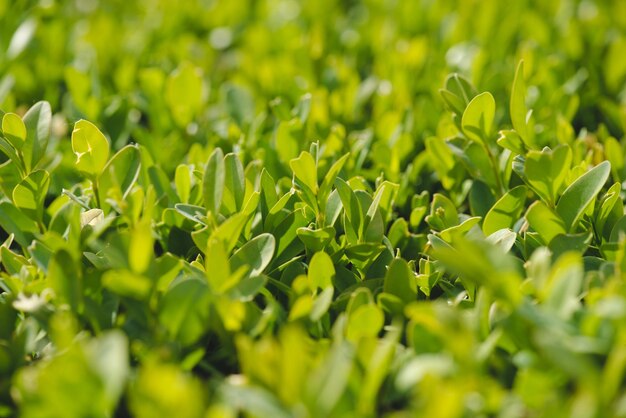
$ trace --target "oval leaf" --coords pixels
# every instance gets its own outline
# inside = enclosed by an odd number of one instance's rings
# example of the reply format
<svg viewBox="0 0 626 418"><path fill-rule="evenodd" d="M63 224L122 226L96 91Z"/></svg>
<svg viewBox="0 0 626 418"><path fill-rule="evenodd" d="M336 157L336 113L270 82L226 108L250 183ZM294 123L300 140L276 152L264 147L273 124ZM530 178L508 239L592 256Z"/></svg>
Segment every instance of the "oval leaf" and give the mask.
<svg viewBox="0 0 626 418"><path fill-rule="evenodd" d="M508 192L494 204L485 217L483 224L483 231L485 235L489 235L501 229L507 228L511 228L519 218L522 212L526 198L527 188L524 186L517 186Z"/></svg>
<svg viewBox="0 0 626 418"><path fill-rule="evenodd" d="M50 177L47 171L43 170L37 170L32 172L17 185L13 191L13 200L16 207L33 220L41 222L43 214L45 197L50 183Z"/></svg>
<svg viewBox="0 0 626 418"><path fill-rule="evenodd" d="M495 101L490 92L484 92L473 98L469 103L462 116L462 128L467 137L471 140L479 143L486 144L491 134L493 121L495 114Z"/></svg>
<svg viewBox="0 0 626 418"><path fill-rule="evenodd" d="M241 267L247 265L250 269L245 277L251 277L259 275L267 266L270 262L274 253L275 247L275 240L274 236L268 233L264 233L250 240L235 252L230 259L231 271L235 271Z"/></svg>
<svg viewBox="0 0 626 418"><path fill-rule="evenodd" d="M560 199L556 207L556 211L563 220L568 231L572 231L588 206L600 191L607 180L610 173L610 162L604 161L581 176L566 189Z"/></svg>
<svg viewBox="0 0 626 418"><path fill-rule="evenodd" d="M109 152L109 144L107 140L100 130L91 122L84 120L79 120L75 125L71 138L73 152L77 155L75 164L78 170L90 177L94 177L102 172L108 160Z"/></svg>

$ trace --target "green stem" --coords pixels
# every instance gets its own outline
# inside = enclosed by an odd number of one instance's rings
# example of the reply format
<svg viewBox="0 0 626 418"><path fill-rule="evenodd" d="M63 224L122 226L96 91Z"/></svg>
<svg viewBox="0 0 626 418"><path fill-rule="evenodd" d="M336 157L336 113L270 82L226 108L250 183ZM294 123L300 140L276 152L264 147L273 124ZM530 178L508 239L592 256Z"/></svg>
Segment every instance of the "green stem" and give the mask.
<svg viewBox="0 0 626 418"><path fill-rule="evenodd" d="M484 147L486 151L491 164L493 168L497 186L500 197L504 194L504 190L502 182L500 176L497 163L494 156L489 148L489 147L486 143Z"/></svg>
<svg viewBox="0 0 626 418"><path fill-rule="evenodd" d="M102 208L99 196L99 192L96 179L92 179L91 181L92 185L92 189L94 193L95 197L96 205L98 208Z"/></svg>

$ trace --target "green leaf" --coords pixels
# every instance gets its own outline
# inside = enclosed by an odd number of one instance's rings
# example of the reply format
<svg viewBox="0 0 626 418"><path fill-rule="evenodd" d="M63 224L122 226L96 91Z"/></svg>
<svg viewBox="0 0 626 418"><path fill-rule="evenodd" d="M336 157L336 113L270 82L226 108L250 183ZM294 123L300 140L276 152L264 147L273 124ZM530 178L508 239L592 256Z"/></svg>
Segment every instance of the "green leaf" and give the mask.
<svg viewBox="0 0 626 418"><path fill-rule="evenodd" d="M76 122L71 138L72 148L76 156L76 168L87 176L93 178L100 174L104 168L108 160L110 147L108 141L99 129L89 121L83 120Z"/></svg>
<svg viewBox="0 0 626 418"><path fill-rule="evenodd" d="M176 169L175 172L174 180L176 187L177 192L180 199L181 203L188 203L191 189L191 175L190 171L189 166L183 164L179 164Z"/></svg>
<svg viewBox="0 0 626 418"><path fill-rule="evenodd" d="M557 235L564 234L567 232L566 226L563 220L554 211L541 201L535 201L529 208L525 216L532 229L537 232L546 245L550 243Z"/></svg>
<svg viewBox="0 0 626 418"><path fill-rule="evenodd" d="M119 330L108 330L97 338L90 341L86 349L91 367L95 370L103 384L103 389L112 405L115 405L122 394L126 385L126 380L129 374L129 342L125 333Z"/></svg>
<svg viewBox="0 0 626 418"><path fill-rule="evenodd" d="M562 255L552 268L551 273L547 279L545 287L541 291L541 295L545 302L545 306L557 315L560 319L569 319L580 306L580 294L582 290L583 278L584 273L581 259L579 255L574 253Z"/></svg>
<svg viewBox="0 0 626 418"><path fill-rule="evenodd" d="M234 213L242 209L245 195L245 180L243 166L237 155L230 153L224 157L224 184L225 184L222 203L225 209L230 213Z"/></svg>
<svg viewBox="0 0 626 418"><path fill-rule="evenodd" d="M246 277L251 277L259 275L265 269L272 259L274 253L276 241L273 235L265 232L250 240L235 252L230 259L230 263L231 271L237 271L240 267L245 266L249 268Z"/></svg>
<svg viewBox="0 0 626 418"><path fill-rule="evenodd" d="M140 152L137 146L131 145L127 145L115 154L106 164L97 179L99 198L102 206L109 196L118 196L124 199L138 178L140 170L141 160Z"/></svg>
<svg viewBox="0 0 626 418"><path fill-rule="evenodd" d="M320 207L325 208L328 198L332 190L332 187L339 173L345 164L350 154L346 153L336 161L333 164L324 177L320 186L318 194L318 200Z"/></svg>
<svg viewBox="0 0 626 418"><path fill-rule="evenodd" d="M309 315L311 321L319 321L328 310L331 306L334 293L334 288L330 286L321 291L314 299L311 308Z"/></svg>
<svg viewBox="0 0 626 418"><path fill-rule="evenodd" d="M622 236L626 237L626 215L624 215L616 222L611 231L609 242L618 242L622 240Z"/></svg>
<svg viewBox="0 0 626 418"><path fill-rule="evenodd" d="M493 233L486 237L486 241L498 246L505 252L509 252L514 245L517 238L517 234L513 231L509 229L502 229Z"/></svg>
<svg viewBox="0 0 626 418"><path fill-rule="evenodd" d="M313 230L309 228L301 227L296 230L297 235L307 248L315 252L323 250L331 241L335 236L336 232L333 227L325 227L327 228Z"/></svg>
<svg viewBox="0 0 626 418"><path fill-rule="evenodd" d="M297 180L310 189L313 194L316 194L318 190L317 175L317 170L315 161L310 153L303 151L297 158L290 160L290 166Z"/></svg>
<svg viewBox="0 0 626 418"><path fill-rule="evenodd" d="M405 304L417 299L417 284L415 275L405 260L400 258L394 258L389 267L384 279L383 292L394 295L401 299Z"/></svg>
<svg viewBox="0 0 626 418"><path fill-rule="evenodd" d="M221 148L215 148L210 157L206 165L203 177L203 185L202 187L204 206L215 215L219 213L222 201L225 181L224 157Z"/></svg>
<svg viewBox="0 0 626 418"><path fill-rule="evenodd" d="M589 231L576 234L559 234L549 243L549 247L552 252L554 259L558 259L563 254L569 252L577 252L580 256L585 252L591 243L593 236L593 234Z"/></svg>
<svg viewBox="0 0 626 418"><path fill-rule="evenodd" d="M511 95L510 104L510 113L513 127L527 147L532 148L531 138L529 134L528 126L526 120L528 112L525 101L526 99L526 88L524 76L524 62L522 59L519 63L515 73Z"/></svg>
<svg viewBox="0 0 626 418"><path fill-rule="evenodd" d="M524 154L526 151L524 143L519 135L516 131L512 130L503 130L499 132L500 135L496 142L502 147L512 151L518 154Z"/></svg>
<svg viewBox="0 0 626 418"><path fill-rule="evenodd" d="M248 302L254 299L255 296L264 288L268 281L268 276L263 274L256 276L247 278L241 281L241 277L237 277L232 288L229 289L228 294L229 297L235 300L243 302Z"/></svg>
<svg viewBox="0 0 626 418"><path fill-rule="evenodd" d="M373 304L366 304L357 308L350 314L346 330L346 338L351 341L357 342L364 337L375 337L380 331L384 323L384 315L380 308Z"/></svg>
<svg viewBox="0 0 626 418"><path fill-rule="evenodd" d="M15 240L23 247L27 247L31 242L35 234L39 232L39 228L35 220L31 219L9 202L3 201L5 202L0 202L0 225L4 231L15 236Z"/></svg>
<svg viewBox="0 0 626 418"><path fill-rule="evenodd" d="M374 218L376 210L379 210L383 221L385 223L389 221L393 212L393 205L399 189L399 185L388 181L383 181L378 187L374 194L373 201L366 214L366 229L369 222Z"/></svg>
<svg viewBox="0 0 626 418"><path fill-rule="evenodd" d="M13 199L15 206L30 218L38 222L42 221L45 199L50 183L50 177L47 171L43 170L37 170L32 172L17 185L13 191Z"/></svg>
<svg viewBox="0 0 626 418"><path fill-rule="evenodd" d="M2 260L2 264L7 273L11 275L16 275L20 274L22 267L30 265L30 264L26 258L20 255L13 252L6 246L2 245L0 248L0 259Z"/></svg>
<svg viewBox="0 0 626 418"><path fill-rule="evenodd" d="M525 206L527 188L524 186L517 186L509 191L497 201L487 214L484 219L482 228L485 235L489 235L501 229L507 228L511 228L519 218Z"/></svg>
<svg viewBox="0 0 626 418"><path fill-rule="evenodd" d="M524 170L527 181L534 191L546 202L552 207L556 201L558 193L566 177L570 167L572 159L572 153L568 145L562 144L552 150L545 148L541 152L535 151L531 151L527 153L524 165Z"/></svg>
<svg viewBox="0 0 626 418"><path fill-rule="evenodd" d="M144 300L148 297L153 285L152 281L147 277L141 274L128 270L120 269L118 270L107 270L102 277L102 285L117 295L138 300Z"/></svg>
<svg viewBox="0 0 626 418"><path fill-rule="evenodd" d="M205 269L208 282L212 289L219 292L229 289L231 273L227 252L223 242L217 239L210 239L207 246L205 254Z"/></svg>
<svg viewBox="0 0 626 418"><path fill-rule="evenodd" d="M210 237L212 239L218 239L224 242L225 248L228 253L235 247L239 238L248 219L244 214L239 213L232 216L227 219L214 230Z"/></svg>
<svg viewBox="0 0 626 418"><path fill-rule="evenodd" d="M148 220L144 220L136 224L132 231L130 238L129 253L129 264L131 268L135 273L142 274L147 271L153 257L154 245L154 239L151 227Z"/></svg>
<svg viewBox="0 0 626 418"><path fill-rule="evenodd" d="M13 147L17 150L21 150L25 142L27 136L27 132L26 127L24 123L20 117L16 114L12 113L6 113L2 119L2 130L4 136Z"/></svg>
<svg viewBox="0 0 626 418"><path fill-rule="evenodd" d="M20 177L27 171L23 161L15 149L7 140L0 136L0 150L11 160L5 162L1 165L4 171L10 170L15 172ZM3 182L5 181L3 177Z"/></svg>
<svg viewBox="0 0 626 418"><path fill-rule="evenodd" d="M475 226L478 225L481 219L480 217L472 217L468 218L458 225L447 228L440 232L441 238L448 242L452 241L454 236L466 234L469 231Z"/></svg>
<svg viewBox="0 0 626 418"><path fill-rule="evenodd" d="M343 180L339 178L336 178L335 183L340 198L343 205L344 211L349 225L352 229L357 238L361 236L363 225L363 218L360 203L356 195L350 186Z"/></svg>
<svg viewBox="0 0 626 418"><path fill-rule="evenodd" d="M609 239L613 228L616 223L624 214L624 205L620 195L621 187L621 183L614 183L608 190L599 203L594 225L598 235L602 237L605 240Z"/></svg>
<svg viewBox="0 0 626 418"><path fill-rule="evenodd" d="M82 271L79 264L73 258L70 253L63 249L54 254L48 268L48 277L51 287L54 291L59 305L66 304L75 312L82 310L83 300L83 286Z"/></svg>
<svg viewBox="0 0 626 418"><path fill-rule="evenodd" d="M50 104L44 101L41 101L32 106L23 117L23 121L26 127L27 133L25 142L22 148L22 153L27 171L33 170L45 155L48 144L50 134L52 115Z"/></svg>
<svg viewBox="0 0 626 418"><path fill-rule="evenodd" d="M468 80L467 80L462 76L456 73L449 75L446 79L445 84L445 88L440 90L442 97L451 110L458 115L462 115L467 105L477 93L475 89Z"/></svg>
<svg viewBox="0 0 626 418"><path fill-rule="evenodd" d="M495 203L495 198L488 185L484 182L480 180L476 180L472 182L472 186L469 193L469 201L470 211L473 216L479 216L484 217Z"/></svg>
<svg viewBox="0 0 626 418"><path fill-rule="evenodd" d="M459 224L459 218L457 210L452 201L442 194L435 193L431 205L430 213L425 220L434 230L443 230L455 226Z"/></svg>
<svg viewBox="0 0 626 418"><path fill-rule="evenodd" d="M207 284L201 281L193 279L189 279L180 282L173 286L163 297L161 301L158 315L159 321L165 328L173 341L177 341L184 346L190 345L197 341L208 329L211 307L210 293Z"/></svg>
<svg viewBox="0 0 626 418"><path fill-rule="evenodd" d="M203 225L207 225L206 215L206 211L204 207L200 206L193 205L187 204L176 204L174 207L177 212L186 218L194 222L199 223Z"/></svg>
<svg viewBox="0 0 626 418"><path fill-rule="evenodd" d="M610 173L610 162L604 161L581 176L568 187L560 198L556 207L556 211L564 221L567 231L572 231L582 216L586 209L593 201L606 182Z"/></svg>
<svg viewBox="0 0 626 418"><path fill-rule="evenodd" d="M485 92L478 95L471 100L464 111L461 124L464 134L471 140L483 144L487 144L491 135L493 122L495 114L495 100L489 92Z"/></svg>
<svg viewBox="0 0 626 418"><path fill-rule="evenodd" d="M332 260L328 254L322 251L315 253L311 259L309 264L308 277L312 290L321 289L332 288L333 284L333 279L335 275L335 269Z"/></svg>

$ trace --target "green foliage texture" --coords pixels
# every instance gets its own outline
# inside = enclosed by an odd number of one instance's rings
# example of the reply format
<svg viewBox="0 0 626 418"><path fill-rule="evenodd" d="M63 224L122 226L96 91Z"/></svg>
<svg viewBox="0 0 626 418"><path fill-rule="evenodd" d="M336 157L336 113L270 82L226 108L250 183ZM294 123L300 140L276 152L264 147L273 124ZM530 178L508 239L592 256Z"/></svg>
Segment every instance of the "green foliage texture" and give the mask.
<svg viewBox="0 0 626 418"><path fill-rule="evenodd" d="M38 0L0 0L0 417L180 417L231 418L405 417L598 418L626 417L626 2L621 0Z"/></svg>

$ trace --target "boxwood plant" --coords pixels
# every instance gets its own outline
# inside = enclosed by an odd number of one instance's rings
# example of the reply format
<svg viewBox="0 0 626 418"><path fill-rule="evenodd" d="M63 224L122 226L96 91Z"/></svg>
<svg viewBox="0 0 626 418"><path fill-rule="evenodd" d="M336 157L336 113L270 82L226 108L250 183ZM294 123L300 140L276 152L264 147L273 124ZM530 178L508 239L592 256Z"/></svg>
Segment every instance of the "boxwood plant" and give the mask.
<svg viewBox="0 0 626 418"><path fill-rule="evenodd" d="M626 417L626 252L624 104L626 69L618 57L625 44L623 2L480 2L486 11L478 16L463 2L259 2L225 2L209 7L197 2L169 3L115 2L98 13L83 6L20 2L13 9L0 0L0 9L11 23L0 27L0 106L0 416L47 417L408 417ZM139 53L133 41L117 52L93 32L118 42L130 39L154 48ZM161 26L137 31L132 16L157 19ZM57 33L68 51L46 44ZM545 49L557 41L563 52L552 57ZM125 17L115 31L115 13ZM517 44L524 35L535 41ZM590 46L589 60L580 49Z"/></svg>

